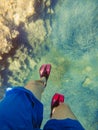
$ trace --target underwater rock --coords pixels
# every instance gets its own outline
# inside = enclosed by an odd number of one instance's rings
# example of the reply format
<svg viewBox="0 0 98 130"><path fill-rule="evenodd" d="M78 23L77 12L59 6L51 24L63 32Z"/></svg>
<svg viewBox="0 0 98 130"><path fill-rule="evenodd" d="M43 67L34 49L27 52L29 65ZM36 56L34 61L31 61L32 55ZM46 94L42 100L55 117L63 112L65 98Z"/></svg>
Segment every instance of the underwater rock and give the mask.
<svg viewBox="0 0 98 130"><path fill-rule="evenodd" d="M19 28L22 23L23 25L23 27L27 29L32 26L33 27L29 29L34 30L35 30L35 34L33 31L32 37L34 35L35 38L44 39L44 38L46 34L45 26L43 18L45 18L44 15L46 14L45 10L46 12L45 8L50 8L50 4L51 4L50 0L45 1L39 0L20 0L22 1L18 0L14 1L14 0L9 1L3 0L4 1L0 1L0 31L0 42L1 40L0 47L0 59L2 59L2 55L5 53L7 53L13 48L13 44L12 39L15 38L19 35ZM37 19L43 19L38 21L38 22L36 21ZM41 28L41 33L38 31L40 31ZM41 35L42 32L43 35ZM39 36L39 32L40 34L40 35Z"/></svg>
<svg viewBox="0 0 98 130"><path fill-rule="evenodd" d="M86 77L85 80L84 80L82 85L84 86L82 87L88 87L86 86L90 85L91 81L92 82L90 78L88 77Z"/></svg>
<svg viewBox="0 0 98 130"><path fill-rule="evenodd" d="M9 1L3 0L1 1L0 2L0 86L6 86L5 88L9 86L10 85L24 85L26 82L28 76L29 78L31 74L32 75L34 67L35 67L40 59L43 47L43 43L46 38L47 37L51 34L50 15L51 13L52 15L52 11L49 12L48 10L52 10L51 5L51 0L20 0L11 0Z"/></svg>
<svg viewBox="0 0 98 130"><path fill-rule="evenodd" d="M0 59L2 59L2 54L7 53L10 51L13 46L12 43L12 39L17 37L17 36L19 33L17 28L21 22L24 22L25 24L27 17L28 17L34 14L35 13L34 9L34 5L35 1L33 0L34 1L21 0L23 1L18 0L14 1L14 0L9 1L3 0L4 1L0 1L0 42L1 40L0 45Z"/></svg>
<svg viewBox="0 0 98 130"><path fill-rule="evenodd" d="M32 38L33 43L35 40L35 43L37 39L38 40L41 42L45 39L46 34L46 30L44 26L44 21L40 19L38 20L34 23L32 21L28 26L26 32L28 32L28 36L31 40ZM31 43L32 43L32 42L31 41ZM33 44L34 46L34 43Z"/></svg>
<svg viewBox="0 0 98 130"><path fill-rule="evenodd" d="M12 44L11 39L17 36L18 35L18 31L14 29L13 30L9 30L11 29L7 26L6 27L6 22L1 19L0 18L0 59L2 59L2 56L1 56L3 53L7 53L11 50L12 46ZM11 33L12 33L12 34L11 35Z"/></svg>

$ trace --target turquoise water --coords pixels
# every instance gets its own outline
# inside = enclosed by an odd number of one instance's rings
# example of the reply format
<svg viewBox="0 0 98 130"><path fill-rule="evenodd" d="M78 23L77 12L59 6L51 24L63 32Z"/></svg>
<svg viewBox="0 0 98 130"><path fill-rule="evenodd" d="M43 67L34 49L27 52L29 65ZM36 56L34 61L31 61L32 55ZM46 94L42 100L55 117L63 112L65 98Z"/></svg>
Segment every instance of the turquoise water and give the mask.
<svg viewBox="0 0 98 130"><path fill-rule="evenodd" d="M69 0L61 0L63 1L58 1L54 8L54 13L51 17L52 32L50 37L46 40L46 45L47 43L49 47L48 51L44 50L45 54L41 57L41 61L39 63L38 67L43 63L51 63L52 65L52 70L48 85L43 95L42 102L43 102L45 106L44 117L44 123L49 117L49 113L50 109L49 105L51 100L52 95L56 92L59 92L65 95L65 102L67 102L70 106L77 117L85 128L87 130L98 130L98 75L98 67L97 69L98 63L98 6L97 1L93 0L75 0L77 1Z"/></svg>
<svg viewBox="0 0 98 130"><path fill-rule="evenodd" d="M17 54L11 59L9 58L7 63L10 63L8 67L9 71L7 70L2 74L5 78L4 82L8 80L12 85L24 85L31 78L36 79L40 78L38 72L40 66L44 63L51 63L52 67L51 75L50 75L47 87L42 97L42 101L44 105L44 118L42 127L49 118L50 110L50 105L51 99L54 93L58 92L64 94L65 98L65 102L69 104L71 108L74 113L86 130L98 130L98 73L98 7L97 0L63 0L61 1L55 0L55 4L53 1L51 7L55 13L47 16L50 21L51 27L51 32L50 36L46 38L42 46L36 43L37 48L33 51L35 55L33 56L27 52L27 47L24 52L17 49ZM30 40L30 45L33 42ZM12 59L16 58L15 61ZM7 76L8 73L8 78Z"/></svg>

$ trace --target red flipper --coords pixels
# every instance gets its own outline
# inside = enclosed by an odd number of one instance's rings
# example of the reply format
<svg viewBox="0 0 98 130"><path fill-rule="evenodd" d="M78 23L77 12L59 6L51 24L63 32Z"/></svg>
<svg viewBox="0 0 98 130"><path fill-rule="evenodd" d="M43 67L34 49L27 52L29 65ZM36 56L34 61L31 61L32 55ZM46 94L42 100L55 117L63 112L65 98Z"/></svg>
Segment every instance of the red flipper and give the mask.
<svg viewBox="0 0 98 130"><path fill-rule="evenodd" d="M53 108L58 106L59 104L64 102L64 95L57 93L56 92L52 98L51 105L51 111L50 118L52 116L52 112Z"/></svg>
<svg viewBox="0 0 98 130"><path fill-rule="evenodd" d="M40 77L46 77L46 80L48 80L49 74L50 76L51 68L51 64L44 64L40 67L39 71Z"/></svg>

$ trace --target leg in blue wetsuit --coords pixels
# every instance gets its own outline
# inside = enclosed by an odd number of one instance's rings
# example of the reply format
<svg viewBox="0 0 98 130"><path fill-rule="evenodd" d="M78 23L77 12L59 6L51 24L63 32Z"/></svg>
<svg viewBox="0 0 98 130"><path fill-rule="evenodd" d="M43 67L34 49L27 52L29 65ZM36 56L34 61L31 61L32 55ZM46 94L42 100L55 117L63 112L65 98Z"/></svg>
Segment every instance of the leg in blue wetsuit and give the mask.
<svg viewBox="0 0 98 130"><path fill-rule="evenodd" d="M84 129L75 116L68 105L64 103L64 95L56 93L53 97L52 99L51 106L51 112L50 117L51 117L49 121L48 121L44 127L44 130L84 130Z"/></svg>
<svg viewBox="0 0 98 130"><path fill-rule="evenodd" d="M0 130L40 130L41 123L43 118L43 106L41 102L40 102L42 94L46 86L49 74L50 74L51 66L50 64L44 64L46 65L42 65L40 69L40 80L33 81L33 80L27 83L28 84L24 87L20 87L20 86L8 89L4 97L0 102ZM84 129L74 115L68 105L65 104L62 96L58 94L53 98L54 100L52 103L51 119L48 121L43 129L44 130L84 130Z"/></svg>
<svg viewBox="0 0 98 130"><path fill-rule="evenodd" d="M7 89L3 99L0 102L0 130L40 130L41 123L43 118L43 106L41 102L40 103L41 97L41 96L46 86L48 77L50 73L51 67L50 63L45 65L42 65L40 69L40 80L33 81L33 80L27 83L27 84L25 87L19 86Z"/></svg>

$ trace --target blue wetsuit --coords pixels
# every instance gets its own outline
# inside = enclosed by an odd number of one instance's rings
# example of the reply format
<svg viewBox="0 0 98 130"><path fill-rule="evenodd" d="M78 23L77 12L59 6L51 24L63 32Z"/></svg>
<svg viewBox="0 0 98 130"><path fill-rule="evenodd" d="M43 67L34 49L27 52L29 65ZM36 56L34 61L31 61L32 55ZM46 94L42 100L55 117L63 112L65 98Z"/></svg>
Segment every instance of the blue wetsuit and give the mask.
<svg viewBox="0 0 98 130"><path fill-rule="evenodd" d="M31 92L23 87L14 87L16 88L12 88L6 91L6 93L4 97L0 102L0 130L40 130L41 123L43 119L43 107L42 103L38 100L36 98ZM80 123L78 121L69 119L64 119L66 120L49 120L44 127L44 130L84 130Z"/></svg>

